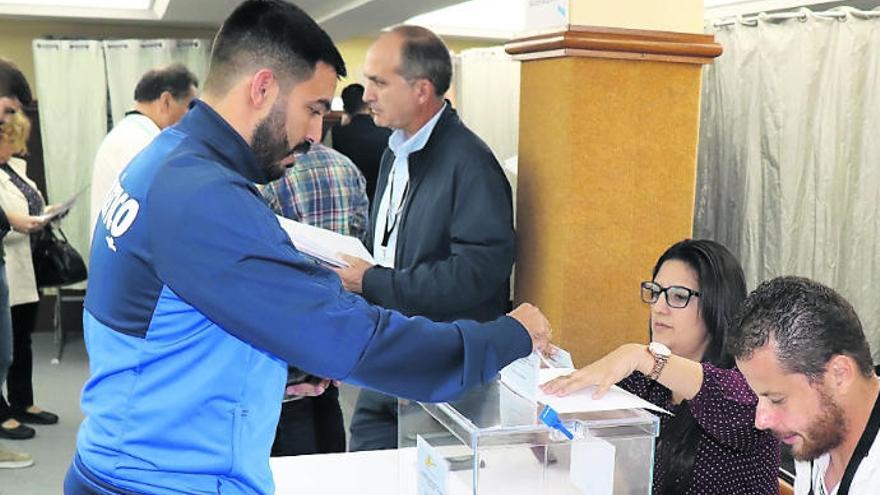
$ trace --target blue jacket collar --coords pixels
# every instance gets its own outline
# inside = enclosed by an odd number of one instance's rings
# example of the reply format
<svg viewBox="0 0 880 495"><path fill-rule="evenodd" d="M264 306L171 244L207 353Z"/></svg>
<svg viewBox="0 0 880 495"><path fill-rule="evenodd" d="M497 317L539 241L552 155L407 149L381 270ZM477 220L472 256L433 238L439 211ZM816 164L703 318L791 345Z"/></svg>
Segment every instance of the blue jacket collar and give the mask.
<svg viewBox="0 0 880 495"><path fill-rule="evenodd" d="M231 127L227 121L207 104L200 100L194 100L188 112L177 126L178 130L210 147L220 158L219 162L252 182L263 184L268 182L263 164L258 163L256 157L248 144L236 130Z"/></svg>

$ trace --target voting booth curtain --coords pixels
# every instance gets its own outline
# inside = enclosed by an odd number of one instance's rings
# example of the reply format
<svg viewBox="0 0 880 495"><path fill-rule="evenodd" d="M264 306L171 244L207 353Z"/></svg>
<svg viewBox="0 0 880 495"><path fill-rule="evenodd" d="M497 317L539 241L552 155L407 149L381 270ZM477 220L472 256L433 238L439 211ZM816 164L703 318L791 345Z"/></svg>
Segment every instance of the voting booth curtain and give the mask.
<svg viewBox="0 0 880 495"><path fill-rule="evenodd" d="M146 71L176 62L184 63L203 83L207 70L210 48L210 40L119 40L113 41L36 39L33 43L37 98L39 102L40 126L43 145L48 199L52 202L62 202L81 192L80 200L62 222L70 243L88 261L90 231L89 192L93 161L98 147L108 131L134 104L133 95L136 84Z"/></svg>
<svg viewBox="0 0 880 495"><path fill-rule="evenodd" d="M519 134L520 63L514 60L504 51L503 47L466 49L454 56L454 87L457 110L463 122L487 143L501 164L510 183L514 196L514 208L516 203L518 138Z"/></svg>
<svg viewBox="0 0 880 495"><path fill-rule="evenodd" d="M817 14L805 9L793 13L768 15L707 24L707 29L724 48L724 53L704 71L694 236L716 239L730 248L742 262L750 291L761 281L780 275L796 274L813 278L838 290L855 306L869 339L876 362L880 362L880 298L876 292L880 274L880 165L880 138L880 8L868 13L846 8Z"/></svg>

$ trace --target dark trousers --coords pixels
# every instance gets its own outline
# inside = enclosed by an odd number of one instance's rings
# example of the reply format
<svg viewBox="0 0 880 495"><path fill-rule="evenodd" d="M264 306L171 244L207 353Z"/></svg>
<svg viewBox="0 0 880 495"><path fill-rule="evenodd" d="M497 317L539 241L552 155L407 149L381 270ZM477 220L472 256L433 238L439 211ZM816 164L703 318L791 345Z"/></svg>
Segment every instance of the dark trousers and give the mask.
<svg viewBox="0 0 880 495"><path fill-rule="evenodd" d="M394 449L398 448L398 402L397 398L367 389L361 389L352 418L350 428L351 437L349 450L353 452L360 451Z"/></svg>
<svg viewBox="0 0 880 495"><path fill-rule="evenodd" d="M338 400L339 392L337 387L330 385L322 395L315 397L305 397L301 399L283 403L275 438L271 451L271 456L287 456L323 453L331 453L346 452L346 442L342 411Z"/></svg>
<svg viewBox="0 0 880 495"><path fill-rule="evenodd" d="M35 326L38 306L38 302L13 306L11 310L13 337L13 359L8 371L6 384L8 397L4 397L0 391L0 423L12 417L12 409L23 410L34 404L33 381L33 356L31 340L31 334Z"/></svg>

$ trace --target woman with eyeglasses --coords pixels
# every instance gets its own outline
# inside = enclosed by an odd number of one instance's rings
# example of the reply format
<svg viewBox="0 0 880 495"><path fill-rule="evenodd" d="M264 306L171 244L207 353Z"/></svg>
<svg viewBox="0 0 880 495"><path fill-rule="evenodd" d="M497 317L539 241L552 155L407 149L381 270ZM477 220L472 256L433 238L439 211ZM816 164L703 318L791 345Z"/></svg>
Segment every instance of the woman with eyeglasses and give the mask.
<svg viewBox="0 0 880 495"><path fill-rule="evenodd" d="M653 494L658 495L712 494L778 494L779 442L768 432L757 430L754 426L757 399L724 346L728 330L739 307L747 295L742 268L730 251L720 244L710 240L684 240L668 248L653 267L652 280L641 283L641 299L650 306L650 345L627 343L599 360L569 375L555 379L542 387L546 393L564 395L589 386L597 386L594 397L600 397L615 384L671 412L673 416L661 415L661 426L655 454Z"/></svg>

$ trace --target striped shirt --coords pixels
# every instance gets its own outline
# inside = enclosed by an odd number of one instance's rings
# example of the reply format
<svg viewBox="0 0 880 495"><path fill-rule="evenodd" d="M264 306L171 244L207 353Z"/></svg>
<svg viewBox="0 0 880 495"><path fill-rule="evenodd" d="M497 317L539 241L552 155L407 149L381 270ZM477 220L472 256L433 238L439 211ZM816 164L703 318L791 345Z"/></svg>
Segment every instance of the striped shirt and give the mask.
<svg viewBox="0 0 880 495"><path fill-rule="evenodd" d="M287 218L364 240L366 236L369 210L369 204L366 193L366 182L364 176L352 161L344 155L320 144L314 144L308 153L297 156L295 164L287 170L283 177L260 188L264 198L273 211Z"/></svg>

